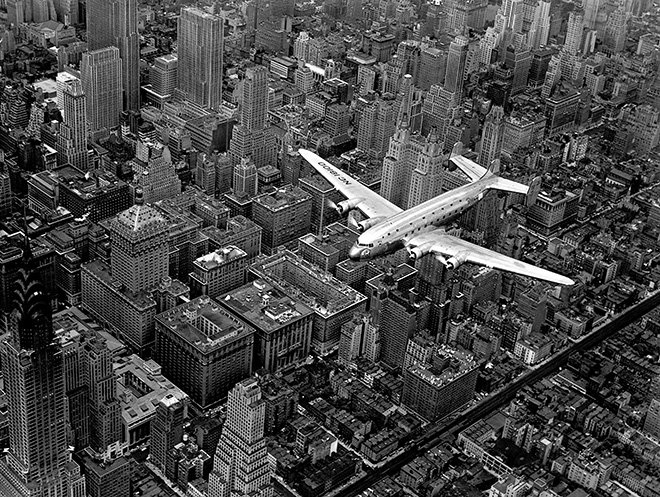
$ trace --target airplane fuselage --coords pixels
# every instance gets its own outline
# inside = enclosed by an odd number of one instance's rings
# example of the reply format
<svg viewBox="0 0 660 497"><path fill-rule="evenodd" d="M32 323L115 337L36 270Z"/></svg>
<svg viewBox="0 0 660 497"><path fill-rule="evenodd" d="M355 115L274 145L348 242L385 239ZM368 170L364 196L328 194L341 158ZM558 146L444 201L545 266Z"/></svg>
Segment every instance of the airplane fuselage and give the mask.
<svg viewBox="0 0 660 497"><path fill-rule="evenodd" d="M403 247L403 240L451 223L469 208L479 202L495 180L497 176L490 176L449 191L412 208L399 213L368 229L359 236L355 245L351 248L349 255L352 260L368 260L394 252Z"/></svg>

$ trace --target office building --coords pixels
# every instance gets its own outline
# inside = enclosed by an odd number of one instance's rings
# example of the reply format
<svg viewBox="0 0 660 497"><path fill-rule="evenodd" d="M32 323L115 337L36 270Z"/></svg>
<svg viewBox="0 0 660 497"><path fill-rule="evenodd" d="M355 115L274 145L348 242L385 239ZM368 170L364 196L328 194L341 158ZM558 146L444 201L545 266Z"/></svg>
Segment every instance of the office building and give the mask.
<svg viewBox="0 0 660 497"><path fill-rule="evenodd" d="M123 94L119 100L119 105L123 110L136 111L140 108L140 74L139 70L140 50L140 40L138 30L138 0L86 0L87 32L87 40L89 51L95 51L115 46L118 50L121 61L121 83L119 89Z"/></svg>
<svg viewBox="0 0 660 497"><path fill-rule="evenodd" d="M324 271L335 275L337 264L344 260L348 259L348 252L359 236L358 232L338 222L330 225L325 228L320 235L315 235L311 233L299 238L298 247L298 252L303 259L317 266Z"/></svg>
<svg viewBox="0 0 660 497"><path fill-rule="evenodd" d="M271 254L280 246L296 241L300 236L309 233L311 225L311 215L312 197L301 189L290 185L286 185L282 188L272 193L262 195L254 199L252 209L254 222L262 227L262 251L267 254Z"/></svg>
<svg viewBox="0 0 660 497"><path fill-rule="evenodd" d="M87 487L87 496L92 497L105 497L109 495L120 497L130 497L131 493L131 463L124 457L120 457L111 461L107 461L99 458L88 448L81 452L80 458L83 465L83 470Z"/></svg>
<svg viewBox="0 0 660 497"><path fill-rule="evenodd" d="M380 159L384 158L388 151L390 139L394 134L396 129L396 125L400 107L399 102L393 99L378 98L369 103L362 109L358 126L357 135L357 148L361 151L368 154L372 159Z"/></svg>
<svg viewBox="0 0 660 497"><path fill-rule="evenodd" d="M117 379L118 393L122 410L122 438L130 449L136 449L139 445L149 442L152 434L152 428L156 415L156 409L162 399L173 398L184 405L189 405L188 396L163 375L160 365L155 360L145 360L134 354L127 357L123 356L116 359L114 366L115 375ZM184 412L184 418L188 416Z"/></svg>
<svg viewBox="0 0 660 497"><path fill-rule="evenodd" d="M0 219L3 219L12 213L13 207L13 194L11 189L9 172L6 169L4 161L0 160Z"/></svg>
<svg viewBox="0 0 660 497"><path fill-rule="evenodd" d="M309 307L313 309L315 314L312 341L312 346L318 354L326 355L338 347L341 326L352 318L353 312L360 312L365 309L367 297L287 250L283 250L269 257L263 256L258 259L250 266L249 275L269 282L294 298L301 300Z"/></svg>
<svg viewBox="0 0 660 497"><path fill-rule="evenodd" d="M71 462L66 437L66 398L64 390L63 355L53 331L51 304L47 297L48 291L41 279L27 240L23 253L22 262L14 286L9 333L2 343L2 365L5 382L9 422L9 449L0 460L0 494L10 496L53 495L70 495L69 492L85 492L84 483L76 464ZM68 474L76 475L75 481L70 482Z"/></svg>
<svg viewBox="0 0 660 497"><path fill-rule="evenodd" d="M154 342L154 321L155 315L177 305L178 298L189 296L189 287L168 276L169 254L169 226L158 210L143 204L138 193L137 204L108 221L112 249L111 268L99 259L83 266L81 279L83 304L95 317L107 323L126 340L131 347L143 353L148 351Z"/></svg>
<svg viewBox="0 0 660 497"><path fill-rule="evenodd" d="M70 436L69 443L77 448L89 447L95 459L107 462L121 455L124 451L125 447L121 440L121 410L117 394L116 379L113 372L112 354L99 326L91 325L91 318L74 306L53 316L54 329L63 352L64 364L64 386L68 404L68 425Z"/></svg>
<svg viewBox="0 0 660 497"><path fill-rule="evenodd" d="M445 165L447 157L443 152L443 145L440 141L440 136L437 128L432 128L427 138L419 133L414 133L406 123L402 123L390 140L389 152L383 162L381 194L384 198L405 209L413 207L442 193Z"/></svg>
<svg viewBox="0 0 660 497"><path fill-rule="evenodd" d="M258 173L255 164L248 158L244 158L234 167L233 194L239 197L244 196L253 197L257 194L258 188Z"/></svg>
<svg viewBox="0 0 660 497"><path fill-rule="evenodd" d="M179 386L199 408L205 409L225 399L233 385L252 374L254 347L254 329L235 317L206 296L202 296L157 316L156 321L156 355L166 377Z"/></svg>
<svg viewBox="0 0 660 497"><path fill-rule="evenodd" d="M235 495L250 495L256 497L272 497L273 489L271 481L272 473L264 437L265 410L266 406L262 398L261 390L256 379L251 378L239 382L230 392L227 407L227 417L214 459L213 470L210 476L208 492L209 497L229 497Z"/></svg>
<svg viewBox="0 0 660 497"><path fill-rule="evenodd" d="M173 95L178 85L178 58L176 54L169 54L155 59L154 64L150 69L149 76L150 87L147 94L152 93L156 103L160 106Z"/></svg>
<svg viewBox="0 0 660 497"><path fill-rule="evenodd" d="M263 368L273 372L286 369L292 366L301 364L309 354L311 345L314 311L300 301L294 300L273 285L263 280L256 280L219 298L217 302L255 330L253 370Z"/></svg>
<svg viewBox="0 0 660 497"><path fill-rule="evenodd" d="M112 255L111 262L113 276L133 292L138 292L159 284L168 273L168 226L162 216L153 208L143 204L138 196L137 204L112 219L109 224L112 243Z"/></svg>
<svg viewBox="0 0 660 497"><path fill-rule="evenodd" d="M629 15L626 11L625 4L619 4L616 10L615 10L609 14L605 30L604 43L610 52L614 54L620 53L624 50L628 32L628 21Z"/></svg>
<svg viewBox="0 0 660 497"><path fill-rule="evenodd" d="M178 20L178 87L187 97L191 101L201 106L216 109L220 107L222 100L223 62L223 30L224 20L221 16L209 13L197 7L183 7Z"/></svg>
<svg viewBox="0 0 660 497"><path fill-rule="evenodd" d="M318 174L300 178L298 185L300 189L310 194L312 199L310 232L320 235L328 224L338 221L340 217L336 210L329 207L329 202L337 203L342 201L344 198L328 181Z"/></svg>
<svg viewBox="0 0 660 497"><path fill-rule="evenodd" d="M152 421L150 447L150 460L161 472L165 473L169 451L183 440L183 425L186 420L188 408L186 399L181 400L174 395L167 395L161 399L157 405L154 420Z"/></svg>
<svg viewBox="0 0 660 497"><path fill-rule="evenodd" d="M119 49L114 46L93 51L83 54L81 65L81 79L83 87L83 91L87 98L87 118L90 133L106 132L119 126L122 109L122 62Z"/></svg>
<svg viewBox="0 0 660 497"><path fill-rule="evenodd" d="M247 254L239 248L232 245L218 249L196 259L193 263L193 271L189 276L191 291L192 296L206 295L214 298L244 284L246 275L247 261Z"/></svg>
<svg viewBox="0 0 660 497"><path fill-rule="evenodd" d="M466 62L467 58L469 39L462 35L457 37L451 42L447 57L447 66L445 74L444 88L450 92L457 94L461 96L464 82Z"/></svg>
<svg viewBox="0 0 660 497"><path fill-rule="evenodd" d="M276 153L275 138L270 129L266 125L266 118L268 110L268 88L269 74L267 69L261 66L247 68L242 84L240 107L241 120L240 125L234 127L229 147L229 152L234 165L239 164L242 159L249 157L254 163L257 168L276 164Z"/></svg>
<svg viewBox="0 0 660 497"><path fill-rule="evenodd" d="M499 160L501 155L505 121L504 120L504 111L502 107L497 106L493 106L485 119L481 137L481 148L479 154L478 163L487 168L491 165L492 161Z"/></svg>
<svg viewBox="0 0 660 497"><path fill-rule="evenodd" d="M62 112L63 121L60 125L60 130L57 143L58 161L59 165L69 164L85 172L88 168L87 137L87 99L84 93L80 79L68 73L59 73L57 77L58 95L58 106Z"/></svg>
<svg viewBox="0 0 660 497"><path fill-rule="evenodd" d="M209 238L209 250L215 250L230 246L235 246L246 253L248 265L261 253L261 240L262 228L252 221L242 216L236 216L228 220L226 229L211 227L205 228L200 232Z"/></svg>
<svg viewBox="0 0 660 497"><path fill-rule="evenodd" d="M380 336L378 328L373 325L371 316L367 313L362 314L356 313L351 321L343 324L341 328L341 334L339 344L338 361L342 364L346 365L355 363L357 359L362 358L374 363L378 361L380 357Z"/></svg>
<svg viewBox="0 0 660 497"><path fill-rule="evenodd" d="M40 23L57 19L57 14L52 1L46 0L7 0L6 7L9 21L16 26L25 23Z"/></svg>
<svg viewBox="0 0 660 497"><path fill-rule="evenodd" d="M650 435L656 437L656 438L660 437L660 400L652 399L648 408L646 416L644 421L643 430Z"/></svg>
<svg viewBox="0 0 660 497"><path fill-rule="evenodd" d="M134 198L136 189L141 189L144 203L152 204L167 199L173 198L181 193L181 180L177 174L168 145L146 139L137 141L136 156L132 163L134 178L130 185Z"/></svg>
<svg viewBox="0 0 660 497"><path fill-rule="evenodd" d="M5 333L9 331L9 316L13 307L13 287L19 275L23 260L24 240L22 236L10 236L0 239L0 329ZM53 304L56 294L56 254L52 247L37 239L30 242L30 248L32 253L33 263L39 270L41 280L47 288L47 295Z"/></svg>
<svg viewBox="0 0 660 497"><path fill-rule="evenodd" d="M430 422L436 421L459 409L471 400L474 395L478 373L478 365L470 354L442 345L437 348L431 359L431 363L422 364L418 363L409 366L404 372L404 386L402 396L402 404L411 409Z"/></svg>

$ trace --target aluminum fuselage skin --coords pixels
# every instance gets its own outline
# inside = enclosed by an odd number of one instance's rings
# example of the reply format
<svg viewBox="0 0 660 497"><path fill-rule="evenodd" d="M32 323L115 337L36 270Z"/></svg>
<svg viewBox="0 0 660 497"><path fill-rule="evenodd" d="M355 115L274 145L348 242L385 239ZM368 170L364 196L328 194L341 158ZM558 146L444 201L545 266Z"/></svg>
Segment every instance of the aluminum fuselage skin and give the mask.
<svg viewBox="0 0 660 497"><path fill-rule="evenodd" d="M482 199L485 194L497 180L497 176L492 175L476 181L451 190L410 209L405 210L370 228L361 234L349 252L349 257L353 260L365 261L394 252L403 247L403 240L448 224Z"/></svg>

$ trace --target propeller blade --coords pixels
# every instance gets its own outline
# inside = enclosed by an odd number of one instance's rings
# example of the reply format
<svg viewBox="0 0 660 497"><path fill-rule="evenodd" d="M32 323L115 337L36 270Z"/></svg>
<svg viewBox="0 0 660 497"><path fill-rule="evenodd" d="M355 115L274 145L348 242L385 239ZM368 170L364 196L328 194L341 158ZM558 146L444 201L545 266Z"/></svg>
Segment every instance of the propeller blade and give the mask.
<svg viewBox="0 0 660 497"><path fill-rule="evenodd" d="M327 207L333 210L337 210L337 204L332 200L328 198L327 200L326 198L326 203Z"/></svg>

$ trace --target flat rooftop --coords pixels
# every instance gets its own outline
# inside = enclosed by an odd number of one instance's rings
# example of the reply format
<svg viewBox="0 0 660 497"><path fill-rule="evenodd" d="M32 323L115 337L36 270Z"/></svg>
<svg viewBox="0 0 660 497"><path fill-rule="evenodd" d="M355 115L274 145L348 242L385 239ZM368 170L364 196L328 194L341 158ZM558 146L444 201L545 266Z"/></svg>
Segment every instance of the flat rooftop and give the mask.
<svg viewBox="0 0 660 497"><path fill-rule="evenodd" d="M251 283L230 292L224 296L218 297L218 301L226 308L232 311L243 319L249 324L267 332L272 332L286 326L291 322L313 315L313 310L288 296L264 280L256 280Z"/></svg>
<svg viewBox="0 0 660 497"><path fill-rule="evenodd" d="M254 332L252 329L243 322L232 315L207 296L201 296L156 316L156 320L164 327L172 331L203 352L208 352Z"/></svg>

